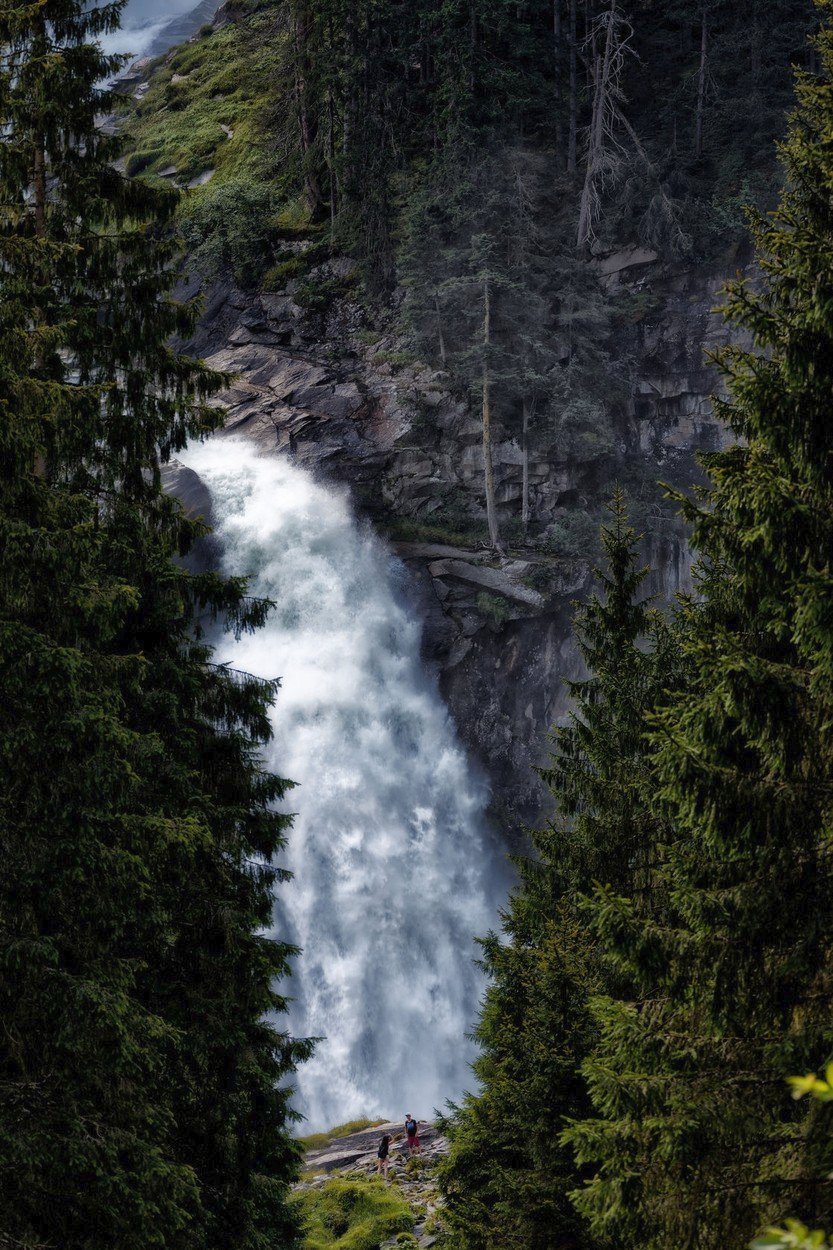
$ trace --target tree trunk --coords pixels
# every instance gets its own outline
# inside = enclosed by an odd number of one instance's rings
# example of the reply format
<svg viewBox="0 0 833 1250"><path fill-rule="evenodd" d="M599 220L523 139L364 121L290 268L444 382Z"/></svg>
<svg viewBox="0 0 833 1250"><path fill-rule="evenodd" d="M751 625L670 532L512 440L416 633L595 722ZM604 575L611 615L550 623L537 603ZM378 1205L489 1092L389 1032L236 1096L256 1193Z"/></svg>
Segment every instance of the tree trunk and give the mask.
<svg viewBox="0 0 833 1250"><path fill-rule="evenodd" d="M695 136L695 154L698 159L703 155L703 131L707 66L708 44L707 11L704 3L701 13L701 36L700 57L698 77L697 106Z"/></svg>
<svg viewBox="0 0 833 1250"><path fill-rule="evenodd" d="M569 124L567 170L571 176L575 176L577 171L577 127L578 105L577 46L577 0L570 0L569 61Z"/></svg>
<svg viewBox="0 0 833 1250"><path fill-rule="evenodd" d="M489 355L491 343L491 295L488 277L483 284L484 307L483 340L484 352L482 378L482 437L487 518L490 544L494 549L500 549L495 497L491 434L491 384Z"/></svg>
<svg viewBox="0 0 833 1250"><path fill-rule="evenodd" d="M34 213L35 232L38 238L44 238L46 234L47 179L46 172L45 143L43 133L37 133L34 138L32 198ZM35 456L33 469L36 478L45 479L47 475L46 458L39 451ZM39 372L45 369L45 356L40 349L35 354L35 369Z"/></svg>
<svg viewBox="0 0 833 1250"><path fill-rule="evenodd" d="M38 118L33 127L32 178L32 199L34 211L34 221L36 237L43 239L46 235L47 181L46 150L46 142L42 118ZM45 456L40 452L36 452L34 460L33 471L36 478L45 479L47 475L47 465ZM47 45L45 20L41 17L39 25L39 34L35 42L38 55L45 56ZM37 349L34 362L36 371L41 372L45 369L45 360L43 352ZM38 321L43 322L43 316L40 312L37 316Z"/></svg>
<svg viewBox="0 0 833 1250"><path fill-rule="evenodd" d="M311 153L317 137L317 123L310 105L308 81L308 19L305 4L296 4L293 28L295 92L299 131L299 139L304 167L304 181L307 206L311 216L316 216L322 207L322 196Z"/></svg>
<svg viewBox="0 0 833 1250"><path fill-rule="evenodd" d="M335 115L333 94L331 84L328 88L328 158L331 232L335 230L335 221L338 209L338 201L335 148Z"/></svg>
<svg viewBox="0 0 833 1250"><path fill-rule="evenodd" d="M577 232L577 250L581 251L591 240L593 229L593 202L596 176L604 148L604 129L615 38L616 14L616 0L612 0L608 18L603 58L596 57L594 63L594 83L593 104L586 171L582 191Z"/></svg>
<svg viewBox="0 0 833 1250"><path fill-rule="evenodd" d="M46 166L43 136L39 134L35 140L33 160L33 196L35 231L38 237L44 237L46 230Z"/></svg>
<svg viewBox="0 0 833 1250"><path fill-rule="evenodd" d="M562 25L561 0L553 0L553 17L552 21L553 39L553 52L555 87L555 106L556 110L555 125L555 154L556 164L559 169L563 168L564 154L564 133L563 120L564 86L562 78Z"/></svg>
<svg viewBox="0 0 833 1250"><path fill-rule="evenodd" d="M434 305L437 321L437 328L440 358L444 369L447 364L447 354L442 325L442 318L438 298L434 297Z"/></svg>
<svg viewBox="0 0 833 1250"><path fill-rule="evenodd" d="M526 536L529 522L529 436L530 414L528 397L524 396L523 403L522 446L522 527Z"/></svg>

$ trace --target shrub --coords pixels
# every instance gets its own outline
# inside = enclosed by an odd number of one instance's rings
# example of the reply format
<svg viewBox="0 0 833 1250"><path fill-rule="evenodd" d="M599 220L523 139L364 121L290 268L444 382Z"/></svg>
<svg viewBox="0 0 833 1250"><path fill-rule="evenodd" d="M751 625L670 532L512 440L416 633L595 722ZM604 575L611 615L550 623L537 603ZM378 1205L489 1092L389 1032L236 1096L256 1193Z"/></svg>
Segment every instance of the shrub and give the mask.
<svg viewBox="0 0 833 1250"><path fill-rule="evenodd" d="M312 276L297 287L294 293L295 302L308 312L322 314L327 311L335 299L344 296L348 291L350 284L348 280L337 277L328 278Z"/></svg>
<svg viewBox="0 0 833 1250"><path fill-rule="evenodd" d="M548 552L561 559L593 559L598 555L600 547L600 521L597 515L578 511L564 514L554 525L545 545Z"/></svg>
<svg viewBox="0 0 833 1250"><path fill-rule="evenodd" d="M587 399L575 397L563 408L557 426L557 444L560 456L569 460L583 462L593 461L611 455L616 446L607 410L602 403Z"/></svg>
<svg viewBox="0 0 833 1250"><path fill-rule="evenodd" d="M477 602L477 608L479 612L489 623L498 628L511 618L512 613L506 599L499 595L483 592L478 595ZM406 1170L410 1169L410 1163L425 1163L416 1157L410 1160Z"/></svg>
<svg viewBox="0 0 833 1250"><path fill-rule="evenodd" d="M198 271L210 277L228 273L240 286L249 287L256 285L274 255L273 222L277 206L276 192L271 187L232 180L214 188L210 185L199 195L188 201L182 217L182 230L192 262Z"/></svg>

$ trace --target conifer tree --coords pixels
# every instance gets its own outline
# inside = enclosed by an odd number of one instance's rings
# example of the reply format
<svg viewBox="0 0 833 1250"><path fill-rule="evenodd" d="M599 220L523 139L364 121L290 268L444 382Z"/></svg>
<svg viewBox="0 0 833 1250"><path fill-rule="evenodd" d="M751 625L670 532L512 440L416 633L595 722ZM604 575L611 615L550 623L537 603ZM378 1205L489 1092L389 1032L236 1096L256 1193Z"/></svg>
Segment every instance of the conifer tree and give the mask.
<svg viewBox="0 0 833 1250"><path fill-rule="evenodd" d="M452 1150L440 1173L452 1228L464 1250L515 1245L541 1250L594 1243L571 1209L569 1195L579 1177L569 1151L558 1141L565 1121L588 1105L579 1067L596 1039L589 998L612 978L587 930L578 904L581 894L601 880L618 889L642 879L652 828L645 797L651 781L645 761L644 718L674 674L676 649L673 631L639 594L645 571L637 566L636 537L627 524L621 495L615 497L603 539L608 568L599 575L601 593L578 611L575 628L590 677L571 685L577 708L570 724L555 731L551 766L544 774L557 805L557 817L532 837L537 858L518 861L520 879L504 919L504 939L492 935L483 943L484 965L490 982L476 1035L483 1050L473 1067L483 1089L455 1109L448 1122Z"/></svg>
<svg viewBox="0 0 833 1250"><path fill-rule="evenodd" d="M830 554L833 549L833 434L828 414L833 365L833 240L831 134L833 123L833 29L830 4L824 3L826 22L817 46L822 72L797 78L798 107L782 152L788 180L777 214L757 225L756 238L766 284L759 294L740 284L730 289L728 315L755 340L755 350L730 349L723 358L731 396L718 410L740 442L706 461L713 484L700 502L685 505L702 558L701 598L686 609L685 647L690 680L657 718L653 745L657 793L674 836L652 848L653 879L648 899L600 889L588 918L609 958L634 978L631 993L601 997L594 1007L602 1038L585 1069L596 1114L569 1130L580 1163L596 1170L576 1202L597 1232L611 1232L619 1244L648 1250L743 1245L761 1225L794 1211L829 1226L833 1204L829 1108L795 1103L786 1090L784 1074L812 1070L833 1050L830 1013L833 900L830 884L833 652Z"/></svg>
<svg viewBox="0 0 833 1250"><path fill-rule="evenodd" d="M305 1050L265 1020L284 1005L273 987L291 950L259 935L271 918L273 865L287 821L271 809L286 783L261 771L257 749L269 735L266 710L275 688L214 667L193 625L195 609L226 618L240 629L256 627L268 606L247 601L243 583L187 574L176 561L200 531L159 488L159 462L220 419L203 401L223 380L170 348L170 336L191 326L194 312L167 297L174 246L160 235L175 198L126 181L113 167L117 146L95 124L113 101L100 84L116 67L94 40L117 26L120 4L91 9L78 0L19 1L0 13L0 667L0 1100L0 1241L10 1246L83 1248L260 1247L270 1240L291 1247L296 1233L284 1199L295 1164L284 1079Z"/></svg>

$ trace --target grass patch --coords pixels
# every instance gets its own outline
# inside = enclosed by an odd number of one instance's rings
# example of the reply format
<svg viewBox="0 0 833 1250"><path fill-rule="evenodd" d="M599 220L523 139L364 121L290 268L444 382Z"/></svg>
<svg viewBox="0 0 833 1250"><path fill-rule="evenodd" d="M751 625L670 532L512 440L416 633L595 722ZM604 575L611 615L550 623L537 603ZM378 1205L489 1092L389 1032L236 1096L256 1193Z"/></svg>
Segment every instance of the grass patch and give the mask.
<svg viewBox="0 0 833 1250"><path fill-rule="evenodd" d="M198 38L179 47L154 70L147 93L133 105L122 129L127 171L131 174L153 175L174 166L177 178L184 183L210 167L216 171L212 183L268 176L263 113L267 107L270 73L280 42L288 36L277 24L274 10L252 4L246 16L218 30L210 28Z"/></svg>
<svg viewBox="0 0 833 1250"><path fill-rule="evenodd" d="M413 365L417 363L419 358L411 352L406 350L393 351L393 350L382 349L377 351L373 354L373 362L377 365L388 363L392 369L402 369Z"/></svg>
<svg viewBox="0 0 833 1250"><path fill-rule="evenodd" d="M311 1134L298 1139L307 1150L321 1149L331 1141L346 1137L350 1135L385 1123L386 1121L378 1119L369 1119L365 1118L351 1121L335 1127L325 1132Z"/></svg>
<svg viewBox="0 0 833 1250"><path fill-rule="evenodd" d="M309 1190L295 1195L292 1200L298 1209L305 1233L304 1250L376 1250L380 1243L400 1233L409 1233L413 1226L413 1217L407 1204L396 1189L380 1180L346 1180L336 1179L315 1190Z"/></svg>

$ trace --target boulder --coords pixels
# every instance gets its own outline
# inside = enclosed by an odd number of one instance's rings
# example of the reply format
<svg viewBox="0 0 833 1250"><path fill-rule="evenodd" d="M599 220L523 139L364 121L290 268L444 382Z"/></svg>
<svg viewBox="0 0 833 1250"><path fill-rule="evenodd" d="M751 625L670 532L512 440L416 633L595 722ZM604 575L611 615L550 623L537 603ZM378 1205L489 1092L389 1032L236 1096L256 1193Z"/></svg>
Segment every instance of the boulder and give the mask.
<svg viewBox="0 0 833 1250"><path fill-rule="evenodd" d="M430 563L429 570L432 576L436 578L450 577L491 592L497 593L535 609L542 609L545 600L540 594L530 588L513 582L505 572L488 567L476 566L458 559L443 559Z"/></svg>

